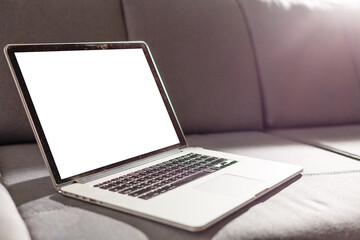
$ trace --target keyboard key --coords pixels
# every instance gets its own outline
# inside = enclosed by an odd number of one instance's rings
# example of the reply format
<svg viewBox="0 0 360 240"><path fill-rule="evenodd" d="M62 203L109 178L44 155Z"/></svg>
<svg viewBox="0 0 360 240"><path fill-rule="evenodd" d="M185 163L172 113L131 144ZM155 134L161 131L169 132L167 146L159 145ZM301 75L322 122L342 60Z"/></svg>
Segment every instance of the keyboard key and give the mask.
<svg viewBox="0 0 360 240"><path fill-rule="evenodd" d="M154 189L150 187L148 187L143 189L130 193L129 196L133 196L136 197L146 193Z"/></svg>
<svg viewBox="0 0 360 240"><path fill-rule="evenodd" d="M172 185L176 185L174 186L178 187L185 184L195 180L201 177L205 176L209 174L208 172L200 172L198 173L197 173L188 177L178 181L172 184Z"/></svg>
<svg viewBox="0 0 360 240"><path fill-rule="evenodd" d="M153 191L144 195L141 195L139 198L146 200L150 199L151 198L159 195L161 193L155 192L157 191Z"/></svg>

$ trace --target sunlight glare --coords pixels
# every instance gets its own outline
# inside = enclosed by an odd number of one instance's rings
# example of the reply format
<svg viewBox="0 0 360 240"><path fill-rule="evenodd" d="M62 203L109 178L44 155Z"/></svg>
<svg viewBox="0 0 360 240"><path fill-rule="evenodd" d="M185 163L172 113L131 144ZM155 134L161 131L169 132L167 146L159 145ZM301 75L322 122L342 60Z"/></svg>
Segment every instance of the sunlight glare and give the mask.
<svg viewBox="0 0 360 240"><path fill-rule="evenodd" d="M304 6L309 8L310 9L330 9L338 7L347 8L360 8L360 1L358 0L261 0L264 2L273 3L282 6L287 9L288 9L294 6Z"/></svg>

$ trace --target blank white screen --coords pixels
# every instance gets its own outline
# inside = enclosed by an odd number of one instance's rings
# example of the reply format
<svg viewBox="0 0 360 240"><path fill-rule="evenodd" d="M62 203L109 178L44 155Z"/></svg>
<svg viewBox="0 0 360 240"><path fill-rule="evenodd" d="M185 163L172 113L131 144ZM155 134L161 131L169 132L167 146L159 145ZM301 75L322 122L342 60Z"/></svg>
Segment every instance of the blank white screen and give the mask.
<svg viewBox="0 0 360 240"><path fill-rule="evenodd" d="M27 52L15 54L46 137L52 153L61 178L65 178L143 154L179 143L179 139L173 126L142 49L118 49L114 50L95 50L36 52Z"/></svg>

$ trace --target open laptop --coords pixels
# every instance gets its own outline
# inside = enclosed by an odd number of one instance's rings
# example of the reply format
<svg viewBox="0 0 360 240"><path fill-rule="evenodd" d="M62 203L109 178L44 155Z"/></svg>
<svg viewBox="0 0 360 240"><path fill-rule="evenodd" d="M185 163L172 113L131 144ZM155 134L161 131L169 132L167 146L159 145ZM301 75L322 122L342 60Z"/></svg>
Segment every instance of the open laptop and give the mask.
<svg viewBox="0 0 360 240"><path fill-rule="evenodd" d="M106 43L47 44L7 45L4 50L18 90L41 152L56 190L61 194L133 214L190 231L198 231L202 230L302 172L302 167L197 148L189 148L149 49L145 42L110 42Z"/></svg>

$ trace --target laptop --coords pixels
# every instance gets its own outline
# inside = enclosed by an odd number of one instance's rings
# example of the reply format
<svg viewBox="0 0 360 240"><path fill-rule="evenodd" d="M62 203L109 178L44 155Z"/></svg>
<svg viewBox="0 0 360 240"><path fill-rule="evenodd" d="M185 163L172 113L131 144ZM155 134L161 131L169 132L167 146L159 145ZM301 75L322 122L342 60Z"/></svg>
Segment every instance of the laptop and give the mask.
<svg viewBox="0 0 360 240"><path fill-rule="evenodd" d="M144 41L126 42L84 43L62 44L11 44L6 46L4 50L20 96L55 189L61 194L142 217L190 231L199 231L205 229L225 217L301 173L303 167L203 149L199 147L188 147L184 135L148 46Z"/></svg>

